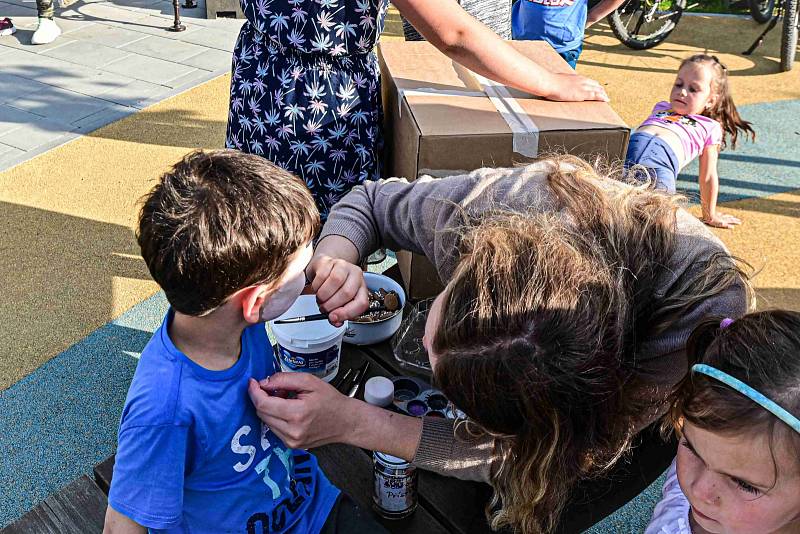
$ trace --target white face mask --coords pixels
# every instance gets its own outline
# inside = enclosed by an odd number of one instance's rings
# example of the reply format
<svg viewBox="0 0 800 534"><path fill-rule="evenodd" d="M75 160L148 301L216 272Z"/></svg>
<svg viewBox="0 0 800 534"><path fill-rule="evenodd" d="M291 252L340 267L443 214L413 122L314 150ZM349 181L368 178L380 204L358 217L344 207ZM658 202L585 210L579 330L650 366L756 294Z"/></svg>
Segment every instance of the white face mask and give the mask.
<svg viewBox="0 0 800 534"><path fill-rule="evenodd" d="M291 276L291 278L285 282L275 291L270 296L261 308L259 316L261 321L268 321L277 318L288 310L302 292L305 285L305 274L304 270L313 255L313 249L311 245L299 253L289 265L286 272L286 276Z"/></svg>

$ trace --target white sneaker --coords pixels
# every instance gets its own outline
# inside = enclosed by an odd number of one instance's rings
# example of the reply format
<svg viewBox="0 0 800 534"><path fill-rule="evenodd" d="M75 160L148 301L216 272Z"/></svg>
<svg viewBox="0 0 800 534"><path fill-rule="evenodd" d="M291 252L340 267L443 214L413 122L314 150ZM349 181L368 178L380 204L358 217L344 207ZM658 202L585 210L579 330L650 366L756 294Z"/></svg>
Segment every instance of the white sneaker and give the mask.
<svg viewBox="0 0 800 534"><path fill-rule="evenodd" d="M31 44L38 45L52 43L56 38L60 36L62 32L59 26L55 22L54 20L46 18L39 18L39 24L31 39Z"/></svg>

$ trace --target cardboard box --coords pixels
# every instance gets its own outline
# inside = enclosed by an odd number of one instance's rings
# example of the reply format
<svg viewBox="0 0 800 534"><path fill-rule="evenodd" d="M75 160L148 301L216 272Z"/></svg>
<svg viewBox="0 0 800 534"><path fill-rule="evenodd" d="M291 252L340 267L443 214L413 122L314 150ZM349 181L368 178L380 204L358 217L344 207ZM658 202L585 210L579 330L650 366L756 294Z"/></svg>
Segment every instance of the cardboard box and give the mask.
<svg viewBox="0 0 800 534"><path fill-rule="evenodd" d="M386 176L398 176L413 180L422 175L439 177L465 173L481 167L508 167L533 161L538 157L555 153L569 153L589 159L599 154L609 160L624 159L630 132L629 128L608 104L600 102L555 102L546 100L497 84L474 73L444 55L427 42L394 42L381 42L378 51L381 69L387 156ZM398 251L398 261L409 296L413 299L426 298L439 292L442 287L434 268L424 257ZM512 46L539 64L554 72L574 72L548 44L542 41L509 41Z"/></svg>

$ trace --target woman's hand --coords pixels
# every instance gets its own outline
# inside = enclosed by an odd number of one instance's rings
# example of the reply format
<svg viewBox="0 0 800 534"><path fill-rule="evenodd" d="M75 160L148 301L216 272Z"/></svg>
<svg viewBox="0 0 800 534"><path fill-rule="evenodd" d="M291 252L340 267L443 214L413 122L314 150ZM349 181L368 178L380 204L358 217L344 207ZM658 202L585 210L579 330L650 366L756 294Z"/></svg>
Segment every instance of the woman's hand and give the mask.
<svg viewBox="0 0 800 534"><path fill-rule="evenodd" d="M738 218L732 215L720 213L716 213L701 219L706 225L718 228L731 229L737 225L741 224L741 220Z"/></svg>
<svg viewBox="0 0 800 534"><path fill-rule="evenodd" d="M553 100L568 101L593 100L608 101L606 93L596 81L572 74L555 74L523 55L470 15L454 0L431 1L427 0L393 0L394 5L427 40L446 55L474 72L508 86Z"/></svg>
<svg viewBox="0 0 800 534"><path fill-rule="evenodd" d="M311 284L316 297L320 310L327 312L329 321L336 326L341 326L345 320L351 319L360 315L369 307L368 292L361 267L342 259L334 258L324 254L318 254L313 257L306 271L314 274Z"/></svg>
<svg viewBox="0 0 800 534"><path fill-rule="evenodd" d="M367 449L380 451L411 461L421 440L422 419L401 415L343 395L330 385L315 376L300 372L289 373L277 373L259 383L251 378L248 389L250 397L261 420L291 448L309 448L332 443L344 443ZM294 392L293 398L285 398L287 392Z"/></svg>
<svg viewBox="0 0 800 534"><path fill-rule="evenodd" d="M583 101L590 100L608 102L609 98L606 93L605 89L595 80L576 74L568 74L554 73L552 80L552 88L548 94L542 95L546 98L559 101Z"/></svg>
<svg viewBox="0 0 800 534"><path fill-rule="evenodd" d="M343 442L348 435L353 433L356 422L347 416L356 413L346 405L357 402L343 395L332 386L318 378L307 373L298 372L294 373L278 373L259 382L251 378L248 391L259 417L290 448L308 448L336 442ZM285 392L294 392L294 398L285 398Z"/></svg>

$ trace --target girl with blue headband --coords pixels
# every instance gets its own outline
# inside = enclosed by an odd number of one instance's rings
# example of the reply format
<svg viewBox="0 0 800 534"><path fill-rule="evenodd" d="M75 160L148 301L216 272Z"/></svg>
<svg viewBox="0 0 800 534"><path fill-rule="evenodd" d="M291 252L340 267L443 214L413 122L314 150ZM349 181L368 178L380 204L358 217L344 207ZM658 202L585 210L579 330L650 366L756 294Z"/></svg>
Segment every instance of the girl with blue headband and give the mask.
<svg viewBox="0 0 800 534"><path fill-rule="evenodd" d="M677 456L668 472L662 499L645 534L779 534L800 533L800 313L774 310L749 314L738 320L710 320L700 324L688 339L687 353L695 362L689 374L678 386L674 395L668 424L676 429L680 439Z"/></svg>

